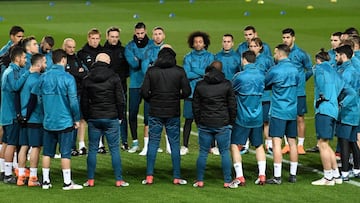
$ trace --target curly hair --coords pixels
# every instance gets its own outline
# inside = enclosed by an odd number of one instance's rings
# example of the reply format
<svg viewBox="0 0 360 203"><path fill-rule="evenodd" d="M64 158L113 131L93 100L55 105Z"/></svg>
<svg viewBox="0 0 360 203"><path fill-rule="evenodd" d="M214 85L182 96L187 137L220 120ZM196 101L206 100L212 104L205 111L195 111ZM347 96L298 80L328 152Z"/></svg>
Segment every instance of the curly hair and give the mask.
<svg viewBox="0 0 360 203"><path fill-rule="evenodd" d="M187 41L189 48L193 48L193 44L195 36L196 37L202 37L205 45L204 49L205 47L206 51L207 49L210 44L210 37L206 32L196 31L194 32L192 32L189 36Z"/></svg>

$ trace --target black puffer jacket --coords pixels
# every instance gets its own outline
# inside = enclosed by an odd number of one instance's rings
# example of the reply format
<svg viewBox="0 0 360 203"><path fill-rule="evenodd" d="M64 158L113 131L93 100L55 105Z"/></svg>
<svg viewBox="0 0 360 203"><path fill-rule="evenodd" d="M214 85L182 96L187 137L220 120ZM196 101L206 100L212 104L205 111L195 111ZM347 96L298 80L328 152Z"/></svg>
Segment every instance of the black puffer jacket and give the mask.
<svg viewBox="0 0 360 203"><path fill-rule="evenodd" d="M77 55L68 55L67 53L67 63L65 67L65 71L70 73L75 79L77 87L78 95L81 95L81 88L82 82L84 78L87 74L88 73L88 69L84 67Z"/></svg>
<svg viewBox="0 0 360 203"><path fill-rule="evenodd" d="M193 112L195 121L198 125L202 125L208 127L221 127L234 124L236 116L236 102L231 82L225 79L224 74L212 67L208 67L205 74L204 79L198 82L195 88L193 99Z"/></svg>
<svg viewBox="0 0 360 203"><path fill-rule="evenodd" d="M164 48L158 53L158 58L154 66L149 68L146 73L141 89L141 93L144 99L149 102L150 106L149 115L162 118L167 118L176 117L180 116L180 100L188 97L191 93L190 85L183 68L176 65L175 53L172 49L168 48Z"/></svg>
<svg viewBox="0 0 360 203"><path fill-rule="evenodd" d="M87 42L82 48L82 49L78 51L77 55L80 60L81 60L82 64L84 64L90 71L90 69L95 61L96 57L99 53L104 52L103 47L100 45L96 48L89 46L89 45Z"/></svg>
<svg viewBox="0 0 360 203"><path fill-rule="evenodd" d="M83 84L83 88L81 98L81 109L85 120L90 119L98 119L105 118L112 119L117 118L121 120L124 118L124 113L125 101L120 79L118 75L113 72L114 71L109 68L109 64L102 62L95 62L87 77L85 77Z"/></svg>

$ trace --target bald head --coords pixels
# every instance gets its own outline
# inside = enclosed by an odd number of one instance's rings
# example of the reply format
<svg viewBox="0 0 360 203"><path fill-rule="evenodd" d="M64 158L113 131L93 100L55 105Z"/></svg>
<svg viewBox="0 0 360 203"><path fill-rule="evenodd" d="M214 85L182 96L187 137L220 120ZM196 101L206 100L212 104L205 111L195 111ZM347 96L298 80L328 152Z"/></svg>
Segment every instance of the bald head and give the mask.
<svg viewBox="0 0 360 203"><path fill-rule="evenodd" d="M95 61L98 62L103 62L109 64L110 64L110 56L108 54L104 53L99 53L96 57Z"/></svg>
<svg viewBox="0 0 360 203"><path fill-rule="evenodd" d="M214 61L209 65L220 71L222 71L222 62L220 61L214 60L216 61Z"/></svg>

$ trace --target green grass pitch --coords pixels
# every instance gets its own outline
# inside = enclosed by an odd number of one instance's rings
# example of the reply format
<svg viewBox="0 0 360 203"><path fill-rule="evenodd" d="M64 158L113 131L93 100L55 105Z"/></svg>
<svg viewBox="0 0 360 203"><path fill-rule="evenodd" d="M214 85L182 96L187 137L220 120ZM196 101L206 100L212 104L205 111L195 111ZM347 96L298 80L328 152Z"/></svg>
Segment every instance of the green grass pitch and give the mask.
<svg viewBox="0 0 360 203"><path fill-rule="evenodd" d="M121 39L123 46L132 38L133 27L137 21L145 21L150 37L153 26L163 26L166 33L166 42L172 45L177 53L178 64L181 65L183 56L190 51L186 43L189 33L196 30L207 31L211 37L210 51L216 54L221 48L222 35L226 33L234 34L236 47L243 39L242 29L247 25L254 25L257 29L260 38L272 47L281 42L281 30L290 26L296 30L296 43L313 57L320 48L330 49L330 34L353 26L360 29L360 4L358 0L337 0L336 4L328 0L265 0L263 4L258 4L256 0L248 2L244 0L194 0L192 4L187 0L163 0L163 4L158 0L93 0L88 2L84 0L46 1L29 1L0 1L0 47L9 40L8 32L11 26L20 25L26 30L25 35L34 35L39 40L45 35L52 35L56 39L55 47L60 48L65 37L73 37L77 42L77 51L86 43L86 34L89 29L95 27L102 31L102 45L105 40L105 30L112 25L122 28ZM146 158L138 155L121 152L124 178L131 185L126 188L115 188L109 155L98 155L98 162L94 188L85 188L79 191L62 191L62 177L58 159L52 161L51 174L53 188L47 192L37 188L19 187L0 183L0 202L145 202L228 202L232 201L245 202L283 202L287 201L298 202L358 202L359 187L351 184L338 185L334 187L317 187L310 185L311 181L322 177L312 169L322 170L319 154L309 154L299 157L298 181L295 185L285 182L281 186L266 185L262 187L253 184L257 175L257 167L255 155L251 153L243 156L244 173L247 180L247 186L232 190L222 188L222 173L220 165L220 157L209 155L204 189L195 189L190 184L196 179L197 137L191 135L189 155L182 157L182 175L191 183L185 186L173 186L171 180L172 169L170 156L164 153L158 154L153 186L141 186L141 181L145 176ZM313 108L313 82L311 78L307 84L308 115L306 113L306 134L305 147L313 147L316 142L314 129ZM72 175L75 182L82 183L86 181L86 157L74 157L72 161ZM267 158L267 176L272 177L272 159ZM288 174L288 164L283 164L283 177L286 181ZM139 136L141 141L143 128L139 125ZM310 4L314 9L306 9ZM195 125L192 131L197 131ZM38 175L41 177L41 168ZM135 13L139 18L134 18ZM283 159L288 159L287 154Z"/></svg>

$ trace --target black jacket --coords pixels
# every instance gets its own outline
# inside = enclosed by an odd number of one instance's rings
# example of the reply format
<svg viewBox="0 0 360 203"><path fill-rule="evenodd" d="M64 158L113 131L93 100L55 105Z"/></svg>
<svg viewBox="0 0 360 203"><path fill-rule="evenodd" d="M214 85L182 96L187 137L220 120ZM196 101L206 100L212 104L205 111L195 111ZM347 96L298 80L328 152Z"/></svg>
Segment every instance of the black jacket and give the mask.
<svg viewBox="0 0 360 203"><path fill-rule="evenodd" d="M65 71L70 73L75 79L76 82L78 95L81 95L81 88L82 82L84 78L88 73L88 69L85 67L83 67L83 65L79 58L74 54L75 55L67 55L67 63L65 67Z"/></svg>
<svg viewBox="0 0 360 203"><path fill-rule="evenodd" d="M223 73L211 67L212 68L207 68L207 72L204 77L204 79L198 82L195 88L192 105L193 109L194 118L197 125L202 125L208 127L221 127L234 124L236 117L236 102L231 82L225 79L225 77Z"/></svg>
<svg viewBox="0 0 360 203"><path fill-rule="evenodd" d="M191 93L191 89L187 78L185 72L183 68L176 65L175 54L170 48L164 48L158 53L158 58L154 66L149 68L146 73L141 89L141 93L144 99L150 103L149 115L162 118L180 117L180 100L188 97Z"/></svg>
<svg viewBox="0 0 360 203"><path fill-rule="evenodd" d="M107 42L109 41L106 41L103 48L104 48L105 53L106 53L110 56L111 60L110 67L113 71L119 75L121 80L126 82L126 78L129 77L129 66L128 61L127 63L124 53L125 55L125 48L122 46L120 40L117 45L112 45Z"/></svg>
<svg viewBox="0 0 360 203"><path fill-rule="evenodd" d="M103 62L97 62L93 64L93 65L88 75L83 82L83 89L81 97L81 109L85 120L92 119L100 119L102 118L113 119L117 118L121 120L124 118L124 113L125 101L120 79L118 75L113 72L109 67L109 65Z"/></svg>
<svg viewBox="0 0 360 203"><path fill-rule="evenodd" d="M104 52L103 47L100 45L96 48L91 47L87 42L82 48L82 49L78 51L77 55L78 57L85 66L90 70L91 67L95 61L96 57L99 53Z"/></svg>

